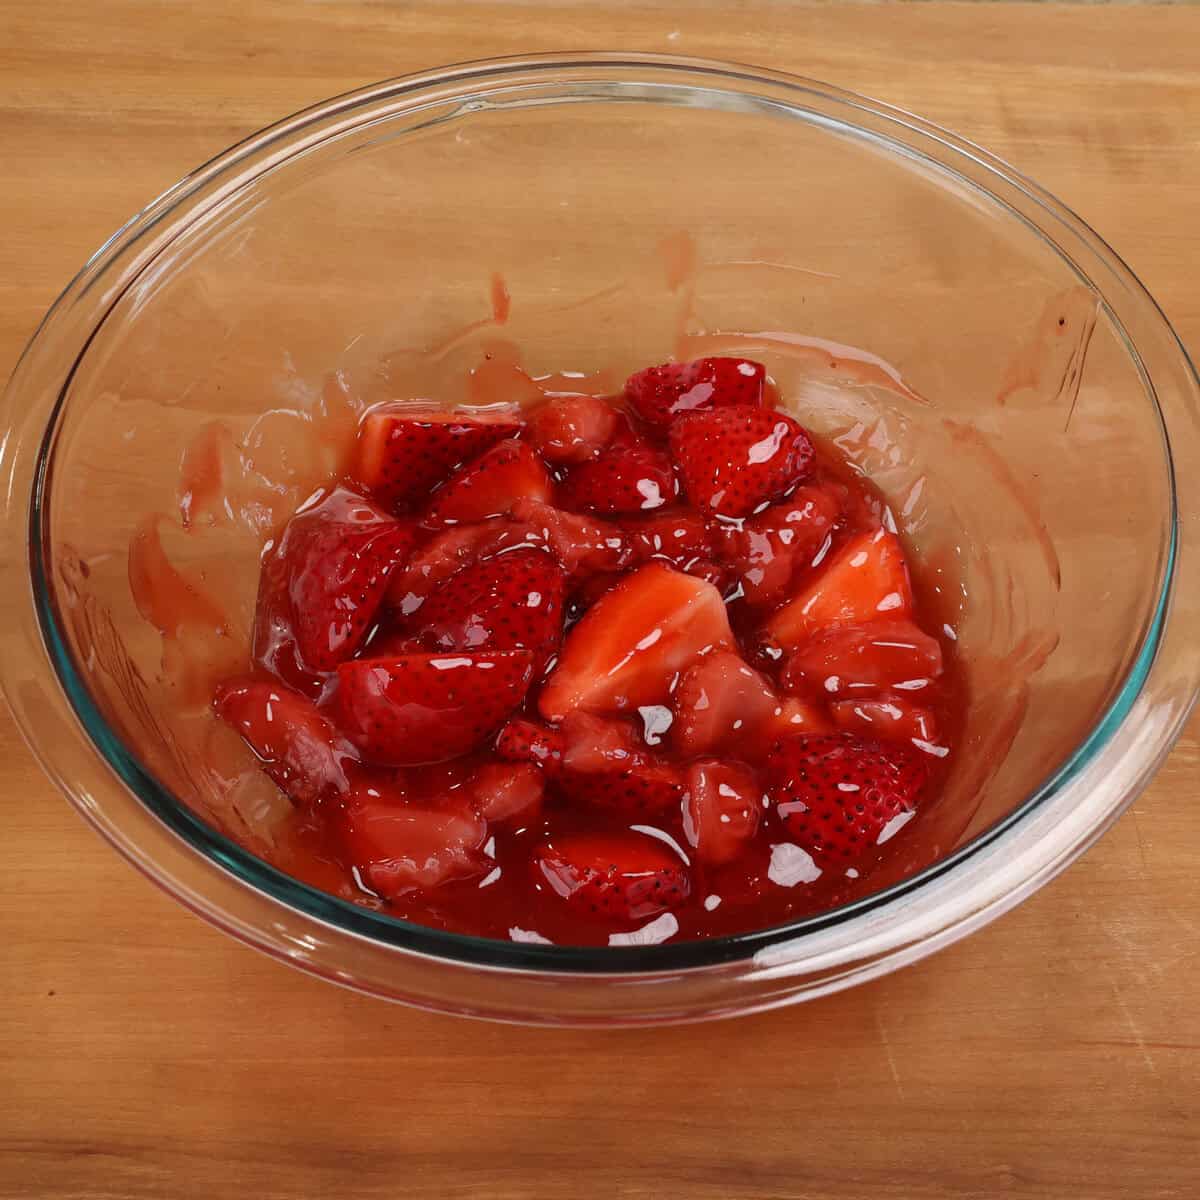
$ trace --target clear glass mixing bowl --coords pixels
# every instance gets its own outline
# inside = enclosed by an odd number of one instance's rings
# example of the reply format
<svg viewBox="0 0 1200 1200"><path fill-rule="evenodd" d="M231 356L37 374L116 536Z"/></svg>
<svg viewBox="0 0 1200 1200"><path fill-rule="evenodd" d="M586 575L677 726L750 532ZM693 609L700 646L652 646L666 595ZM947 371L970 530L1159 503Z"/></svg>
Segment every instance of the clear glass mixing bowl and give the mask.
<svg viewBox="0 0 1200 1200"><path fill-rule="evenodd" d="M447 1011L534 1022L610 1024L694 1019L756 1010L832 991L915 960L990 920L1065 868L1131 802L1163 759L1190 708L1197 683L1197 377L1165 318L1121 260L1076 216L984 151L902 112L807 80L731 65L644 56L576 55L474 63L385 83L326 102L253 136L181 181L104 245L54 305L21 359L4 398L0 468L5 509L3 683L15 715L47 771L90 822L139 868L196 912L248 943L314 973L374 994ZM839 442L884 489L908 538L941 569L970 686L970 711L950 790L921 830L925 858L899 858L851 905L785 926L709 941L601 950L484 941L406 924L299 884L238 844L261 813L206 757L205 674L243 653L262 540L337 457L313 430L347 429L356 405L426 386L448 397L468 367L516 353L531 373L625 368L727 346L763 359L802 419ZM176 594L162 607L137 589L148 572ZM215 636L194 606L219 604L227 630Z"/></svg>

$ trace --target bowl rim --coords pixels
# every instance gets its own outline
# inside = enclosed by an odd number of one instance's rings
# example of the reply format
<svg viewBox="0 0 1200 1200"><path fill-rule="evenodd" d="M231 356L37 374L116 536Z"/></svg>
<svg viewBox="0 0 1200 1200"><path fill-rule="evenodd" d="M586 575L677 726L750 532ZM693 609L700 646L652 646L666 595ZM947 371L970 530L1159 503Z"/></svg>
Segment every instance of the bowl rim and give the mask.
<svg viewBox="0 0 1200 1200"><path fill-rule="evenodd" d="M1180 514L1171 441L1151 376L1104 292L1056 240L1034 221L1031 226L1095 292L1133 357L1160 422L1170 502L1169 534L1156 604L1122 683L1081 742L1017 807L944 858L887 888L840 907L759 930L663 945L622 947L549 946L450 933L370 910L301 883L266 863L202 821L150 773L103 717L67 646L49 569L48 492L57 424L76 370L107 313L101 316L66 374L38 447L26 534L27 564L38 631L55 679L92 748L146 810L209 862L274 901L341 933L360 936L375 944L478 966L550 973L617 974L687 970L752 958L764 950L874 914L926 888L1010 833L1097 760L1142 694L1158 657L1176 584L1180 542ZM1163 324L1199 392L1196 371L1156 303L1122 259L1076 214L993 154L904 110L802 77L738 64L656 54L563 53L476 60L388 80L329 98L257 131L189 173L121 227L96 251L43 317L17 363L5 402L12 406L22 366L58 314L91 286L127 249L187 201L207 191L214 195L207 207L189 215L187 225L286 160L362 124L362 120L328 131L331 123L356 113L364 119L373 106L442 89L465 88L473 95L499 91L514 81L537 77L562 82L568 72L632 72L658 80L685 87L698 78L727 93L748 85L813 99L870 118L897 135L889 148L923 159L1021 217L1011 203L953 165L970 162L986 179L1023 198L1043 216L1071 230ZM24 735L61 790L119 851L169 892L180 893L114 833L51 764L16 702L11 705ZM1176 737L1196 692L1192 677L1191 698L1142 763L1143 783ZM1088 835L1045 878L1071 861L1137 794L1133 791L1089 828ZM141 267L121 283L121 293L139 276ZM867 127L843 121L844 128L862 134ZM4 670L4 688L12 700L12 680Z"/></svg>

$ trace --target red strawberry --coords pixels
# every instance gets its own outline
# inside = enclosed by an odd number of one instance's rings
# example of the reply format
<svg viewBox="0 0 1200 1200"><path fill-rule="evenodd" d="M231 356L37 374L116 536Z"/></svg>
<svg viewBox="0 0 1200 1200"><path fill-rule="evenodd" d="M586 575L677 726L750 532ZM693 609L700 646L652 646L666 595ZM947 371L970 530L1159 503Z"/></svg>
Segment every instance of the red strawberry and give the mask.
<svg viewBox="0 0 1200 1200"><path fill-rule="evenodd" d="M734 651L718 650L701 658L682 676L673 698L674 718L670 734L673 747L681 754L688 756L726 752L754 760L763 756L775 739L764 741L759 732L780 710L780 701L765 676L753 669Z"/></svg>
<svg viewBox="0 0 1200 1200"><path fill-rule="evenodd" d="M503 652L412 655L398 658L357 660L340 666L335 700L341 729L369 760L386 765L409 765L440 762L463 754L486 739L521 701L530 683L532 655L527 649Z"/></svg>
<svg viewBox="0 0 1200 1200"><path fill-rule="evenodd" d="M630 376L625 386L625 396L642 419L654 425L667 426L681 413L732 405L761 406L764 394L765 370L762 364L750 360L727 357L710 357L685 363L669 363L644 369Z"/></svg>
<svg viewBox="0 0 1200 1200"><path fill-rule="evenodd" d="M923 742L926 747L937 745L938 729L935 715L926 708L913 703L905 696L888 693L873 697L837 701L829 707L837 727L850 733L865 734L888 740Z"/></svg>
<svg viewBox="0 0 1200 1200"><path fill-rule="evenodd" d="M310 806L323 799L348 789L347 771L358 758L354 749L306 697L277 684L250 679L236 679L220 685L214 697L214 709L243 738L260 760L264 771L297 805Z"/></svg>
<svg viewBox="0 0 1200 1200"><path fill-rule="evenodd" d="M572 592L570 598L570 609L572 617L576 619L580 616L627 577L627 572L606 572L586 577Z"/></svg>
<svg viewBox="0 0 1200 1200"><path fill-rule="evenodd" d="M582 395L566 395L553 398L533 412L529 420L528 435L543 458L554 464L566 464L586 462L596 457L613 436L618 425L618 413L605 401L597 397Z"/></svg>
<svg viewBox="0 0 1200 1200"><path fill-rule="evenodd" d="M673 500L677 492L671 460L665 453L643 442L631 441L623 444L611 443L598 458L572 467L565 473L559 494L566 507L605 515L646 512L659 508Z"/></svg>
<svg viewBox="0 0 1200 1200"><path fill-rule="evenodd" d="M656 915L684 903L690 892L690 880L684 863L663 843L647 835L631 832L612 834L578 834L561 836L544 844L534 857L536 883L545 885L581 913L617 920L638 920Z"/></svg>
<svg viewBox="0 0 1200 1200"><path fill-rule="evenodd" d="M915 752L898 743L887 743L845 734L804 736L782 740L771 754L767 767L770 794L778 815L790 835L808 852L853 861L891 837L910 817L929 774L927 763Z"/></svg>
<svg viewBox="0 0 1200 1200"><path fill-rule="evenodd" d="M470 811L423 808L395 802L375 788L361 787L353 792L336 818L346 858L365 887L386 899L396 899L414 891L431 889L454 879L470 878L482 874L490 864L482 850L487 834L486 820Z"/></svg>
<svg viewBox="0 0 1200 1200"><path fill-rule="evenodd" d="M433 527L478 522L508 513L517 499L525 497L544 502L552 500L553 483L542 461L528 445L518 440L508 440L499 443L461 469L433 493L424 523Z"/></svg>
<svg viewBox="0 0 1200 1200"><path fill-rule="evenodd" d="M617 812L627 817L644 817L671 809L677 810L686 793L685 779L679 770L667 764L655 764L640 758L625 768L596 771L565 771L560 778L558 785L563 794L570 800Z"/></svg>
<svg viewBox="0 0 1200 1200"><path fill-rule="evenodd" d="M691 509L677 509L653 513L648 516L624 519L621 524L632 550L635 561L640 565L657 559L686 572L690 566L716 557L714 545L704 520Z"/></svg>
<svg viewBox="0 0 1200 1200"><path fill-rule="evenodd" d="M541 548L517 547L463 568L449 579L423 603L410 629L428 642L431 647L445 651L529 649L532 653L535 678L559 644L563 630L566 575L557 562Z"/></svg>
<svg viewBox="0 0 1200 1200"><path fill-rule="evenodd" d="M691 502L700 508L729 517L743 517L786 494L807 476L814 459L814 447L802 426L781 412L742 405L685 414L677 419L669 430L670 451L681 475L684 490Z"/></svg>
<svg viewBox="0 0 1200 1200"><path fill-rule="evenodd" d="M514 436L522 426L516 411L451 412L397 402L373 407L361 418L352 475L386 506L408 506L419 502L458 468L476 458L500 440Z"/></svg>
<svg viewBox="0 0 1200 1200"><path fill-rule="evenodd" d="M892 620L908 617L912 611L912 591L903 547L895 534L881 528L852 537L822 568L814 580L769 619L766 626L767 637L784 650L795 649L812 633L824 626L867 622L881 618Z"/></svg>
<svg viewBox="0 0 1200 1200"><path fill-rule="evenodd" d="M632 574L596 602L568 634L557 663L543 689L538 705L544 718L556 722L578 708L594 712L627 711L667 700L675 675L708 650L731 647L733 639L721 594L710 584L653 563Z"/></svg>
<svg viewBox="0 0 1200 1200"><path fill-rule="evenodd" d="M314 673L329 672L356 652L373 625L392 573L406 556L414 540L411 530L350 490L339 486L297 511L285 528L279 542L264 559L258 593L253 650L254 660L291 684L311 691Z"/></svg>
<svg viewBox="0 0 1200 1200"><path fill-rule="evenodd" d="M597 519L570 513L547 504L525 499L517 502L513 508L513 516L529 530L532 536L543 542L557 558L574 582L596 573L623 570L630 563L632 556L626 538L619 527Z"/></svg>
<svg viewBox="0 0 1200 1200"><path fill-rule="evenodd" d="M702 760L692 764L688 772L687 800L683 808L685 836L701 862L714 866L726 864L737 858L756 834L764 809L765 797L753 774L745 768L712 760Z"/></svg>
<svg viewBox="0 0 1200 1200"><path fill-rule="evenodd" d="M557 771L561 762L565 741L559 730L520 718L513 718L501 730L496 741L496 754L506 761L535 763L551 773Z"/></svg>
<svg viewBox="0 0 1200 1200"><path fill-rule="evenodd" d="M910 621L877 620L866 624L834 626L814 633L788 658L780 677L783 688L790 692L819 691L835 697L856 696L892 687L920 689L942 673L942 652L939 643Z"/></svg>
<svg viewBox="0 0 1200 1200"><path fill-rule="evenodd" d="M714 524L713 534L720 551L718 557L730 564L740 583L742 595L751 606L759 607L773 604L786 597L796 572L810 565L840 514L840 501L832 489L819 486L801 486L785 501L741 521Z"/></svg>
<svg viewBox="0 0 1200 1200"><path fill-rule="evenodd" d="M562 722L561 733L562 745L561 764L564 770L586 773L607 772L622 770L642 760L642 750L631 722L626 720L602 718L586 712L577 711L568 714Z"/></svg>
<svg viewBox="0 0 1200 1200"><path fill-rule="evenodd" d="M526 526L510 520L494 519L480 524L451 528L437 534L412 554L407 564L395 572L387 592L387 604L404 615L411 615L419 609L425 598L458 571L482 558L490 556L507 547L529 543L532 535Z"/></svg>
<svg viewBox="0 0 1200 1200"><path fill-rule="evenodd" d="M543 775L538 768L528 763L491 762L479 767L469 785L469 791L476 811L488 822L508 822L522 824L536 819L541 810L544 790Z"/></svg>

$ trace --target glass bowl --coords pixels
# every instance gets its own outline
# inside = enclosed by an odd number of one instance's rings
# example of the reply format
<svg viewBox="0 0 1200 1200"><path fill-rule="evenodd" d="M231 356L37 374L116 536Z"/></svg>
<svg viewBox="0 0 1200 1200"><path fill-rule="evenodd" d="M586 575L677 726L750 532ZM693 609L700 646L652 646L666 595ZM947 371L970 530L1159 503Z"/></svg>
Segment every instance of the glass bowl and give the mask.
<svg viewBox="0 0 1200 1200"><path fill-rule="evenodd" d="M903 112L807 80L730 64L603 53L478 62L396 80L327 101L251 137L179 182L105 244L58 299L23 355L5 395L0 453L5 511L3 585L16 610L3 631L3 689L46 771L88 820L137 867L201 916L275 957L364 992L441 1010L518 1021L597 1025L689 1020L758 1010L830 992L916 960L991 920L1065 868L1131 803L1167 753L1193 702L1197 676L1197 377L1164 316L1121 260L1075 215L986 152ZM921 835L844 906L779 927L705 941L590 949L477 939L407 924L301 884L270 864L273 796L245 782L205 705L212 677L243 660L261 547L276 525L333 467L359 407L383 396L420 394L482 402L527 373L611 370L729 347L763 359L802 420L836 441L882 488L906 537L937 566L941 601L963 659L971 703L947 795L921 819Z"/></svg>

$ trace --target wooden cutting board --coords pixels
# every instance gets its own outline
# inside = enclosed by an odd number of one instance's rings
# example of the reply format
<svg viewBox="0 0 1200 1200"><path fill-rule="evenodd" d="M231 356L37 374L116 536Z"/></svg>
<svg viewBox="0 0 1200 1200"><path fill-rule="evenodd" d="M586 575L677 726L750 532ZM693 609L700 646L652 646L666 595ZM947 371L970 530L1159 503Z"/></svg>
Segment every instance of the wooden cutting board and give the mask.
<svg viewBox="0 0 1200 1200"><path fill-rule="evenodd" d="M43 778L5 715L0 722L0 1198L429 1197L513 1200L551 1196L920 1200L937 1197L1185 1198L1200 1194L1200 746L1194 725L1144 798L1082 862L1011 915L933 959L871 985L800 1008L719 1025L613 1034L525 1031L420 1014L332 989L235 945L156 891L92 835ZM209 0L205 5L79 0L0 5L0 368L7 372L46 306L92 249L143 202L225 145L296 107L365 82L449 61L532 50L642 49L738 59L810 74L919 112L995 149L1082 212L1138 270L1188 343L1200 350L1200 7L950 4L812 7L776 2L387 4Z"/></svg>

